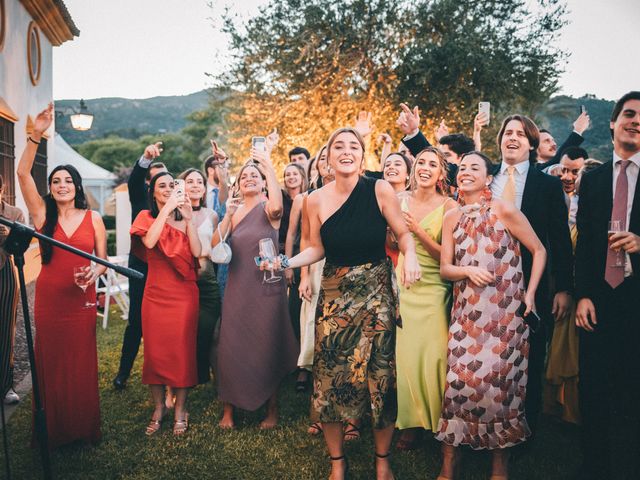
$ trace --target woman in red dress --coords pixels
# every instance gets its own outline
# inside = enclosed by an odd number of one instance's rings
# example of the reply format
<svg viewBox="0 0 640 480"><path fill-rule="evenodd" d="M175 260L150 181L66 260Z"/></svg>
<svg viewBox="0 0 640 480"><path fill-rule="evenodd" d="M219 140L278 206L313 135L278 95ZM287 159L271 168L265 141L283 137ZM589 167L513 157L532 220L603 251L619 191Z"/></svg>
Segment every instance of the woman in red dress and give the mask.
<svg viewBox="0 0 640 480"><path fill-rule="evenodd" d="M196 283L196 258L200 255L201 247L196 228L192 222L192 208L183 193L174 188L174 179L169 172L160 172L152 178L149 187L149 204L152 210L144 210L136 217L130 232L134 241L133 246L136 256L147 259L148 272L142 305L142 327L144 342L144 357L142 382L149 385L155 407L152 418L146 430L146 435L153 435L160 430L162 420L167 414L165 403L164 386L170 386L176 398L173 434L178 435L185 433L188 427L188 415L186 408L188 388L198 384L196 357L196 342L199 307L199 292ZM181 219L177 221L173 212L177 210L181 213Z"/></svg>
<svg viewBox="0 0 640 480"><path fill-rule="evenodd" d="M91 287L85 292L74 282L74 268L86 267L86 283L92 285L105 268L101 266L91 269L89 261L66 251L42 243L40 247L42 258L42 269L36 282L34 318L36 330L35 359L41 398L45 413L50 448L79 440L95 443L101 438L98 386L95 307L85 308L86 301L95 303L95 289ZM55 167L48 179L49 193L41 198L31 173L37 149L43 134L50 126L53 116L53 104L38 115L17 169L19 184L35 227L45 235L106 259L106 231L100 215L88 209L80 175L74 167L69 165Z"/></svg>

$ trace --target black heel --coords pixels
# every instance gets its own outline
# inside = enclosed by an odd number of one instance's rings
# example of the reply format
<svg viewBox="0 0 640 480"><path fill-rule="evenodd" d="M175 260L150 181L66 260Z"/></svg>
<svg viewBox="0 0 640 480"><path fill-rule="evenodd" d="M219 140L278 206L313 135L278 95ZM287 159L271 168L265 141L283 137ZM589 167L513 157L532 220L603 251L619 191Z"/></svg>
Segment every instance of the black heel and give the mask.
<svg viewBox="0 0 640 480"><path fill-rule="evenodd" d="M345 463L344 476L343 475L344 480L348 480L349 478L349 465L348 460L345 456L344 453L343 455L336 457L329 456L330 460L333 461L337 461L344 460Z"/></svg>

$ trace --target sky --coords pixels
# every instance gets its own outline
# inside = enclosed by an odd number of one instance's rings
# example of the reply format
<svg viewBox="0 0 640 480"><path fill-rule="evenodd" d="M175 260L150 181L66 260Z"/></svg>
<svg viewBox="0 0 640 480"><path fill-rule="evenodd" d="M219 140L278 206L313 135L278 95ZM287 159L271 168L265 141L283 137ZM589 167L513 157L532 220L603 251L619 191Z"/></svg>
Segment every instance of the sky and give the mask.
<svg viewBox="0 0 640 480"><path fill-rule="evenodd" d="M111 97L142 98L165 95L186 95L209 87L211 82L205 74L224 67L228 59L225 36L213 25L219 22L222 1L216 0L212 9L205 0L63 0L81 32L79 37L54 49L54 99L67 99ZM559 93L578 97L588 93L607 99L616 99L628 91L640 89L640 63L637 49L640 42L640 0L568 0L570 24L562 30L557 44L571 55L559 83ZM233 2L233 12L243 16L255 14L266 0L242 0Z"/></svg>

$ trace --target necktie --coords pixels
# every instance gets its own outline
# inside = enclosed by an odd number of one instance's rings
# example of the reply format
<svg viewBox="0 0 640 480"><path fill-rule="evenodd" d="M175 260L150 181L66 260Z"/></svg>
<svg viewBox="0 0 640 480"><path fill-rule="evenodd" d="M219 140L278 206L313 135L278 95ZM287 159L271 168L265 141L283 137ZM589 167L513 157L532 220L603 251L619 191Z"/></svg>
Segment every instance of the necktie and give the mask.
<svg viewBox="0 0 640 480"><path fill-rule="evenodd" d="M623 231L626 230L627 207L628 199L628 179L626 169L630 162L628 159L619 161L620 168L616 182L616 186L611 217L612 221L619 221ZM614 289L624 281L624 267L618 267L612 266L615 262L616 252L608 247L605 274L605 281Z"/></svg>
<svg viewBox="0 0 640 480"><path fill-rule="evenodd" d="M512 166L507 167L508 178L502 196L502 200L515 204L516 195L516 191L514 173L515 168L516 167Z"/></svg>

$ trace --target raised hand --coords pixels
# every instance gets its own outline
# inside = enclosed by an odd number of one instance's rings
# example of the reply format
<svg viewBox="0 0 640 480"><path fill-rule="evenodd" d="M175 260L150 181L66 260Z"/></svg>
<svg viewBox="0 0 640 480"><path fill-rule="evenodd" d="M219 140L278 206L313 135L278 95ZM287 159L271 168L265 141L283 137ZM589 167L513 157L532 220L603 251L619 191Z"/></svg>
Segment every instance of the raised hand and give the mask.
<svg viewBox="0 0 640 480"><path fill-rule="evenodd" d="M586 111L580 114L573 124L574 130L578 134L582 135L585 130L590 127L590 117Z"/></svg>
<svg viewBox="0 0 640 480"><path fill-rule="evenodd" d="M439 126L436 129L434 133L436 141L439 142L441 137L448 135L449 135L449 130L444 119L440 122Z"/></svg>
<svg viewBox="0 0 640 480"><path fill-rule="evenodd" d="M416 105L412 111L407 104L401 102L400 106L402 110L400 114L396 123L400 129L405 135L409 135L415 133L419 129L420 123L420 114L419 109Z"/></svg>
<svg viewBox="0 0 640 480"><path fill-rule="evenodd" d="M482 128L488 124L488 120L487 116L485 112L479 112L474 118L474 133L479 132L483 129Z"/></svg>
<svg viewBox="0 0 640 480"><path fill-rule="evenodd" d="M158 157L159 157L163 150L162 146L164 142L157 142L154 144L148 145L145 149L143 156L148 160L152 160Z"/></svg>
<svg viewBox="0 0 640 480"><path fill-rule="evenodd" d="M355 120L354 129L364 138L371 134L373 130L372 119L372 112L360 111L358 115Z"/></svg>
<svg viewBox="0 0 640 480"><path fill-rule="evenodd" d="M276 147L279 142L279 138L280 138L276 128L274 128L274 129L270 134L266 136L265 141L266 148L269 153L271 153L275 147Z"/></svg>
<svg viewBox="0 0 640 480"><path fill-rule="evenodd" d="M385 133L382 133L378 135L377 139L377 143L388 144L392 144L392 138L389 134Z"/></svg>
<svg viewBox="0 0 640 480"><path fill-rule="evenodd" d="M54 117L54 105L51 101L47 107L37 115L34 121L33 128L33 132L35 136L40 136L50 127Z"/></svg>
<svg viewBox="0 0 640 480"><path fill-rule="evenodd" d="M180 212L182 216L185 221L190 222L192 218L193 214L192 206L190 202L189 201L185 201L178 205L178 209Z"/></svg>
<svg viewBox="0 0 640 480"><path fill-rule="evenodd" d="M270 150L264 151L260 149L252 148L250 152L250 158L255 162L258 169L262 171L263 174L266 173L266 169L273 168L270 157Z"/></svg>
<svg viewBox="0 0 640 480"><path fill-rule="evenodd" d="M212 152L212 154L219 162L223 162L226 161L228 157L224 151L217 143L215 140L210 140Z"/></svg>

